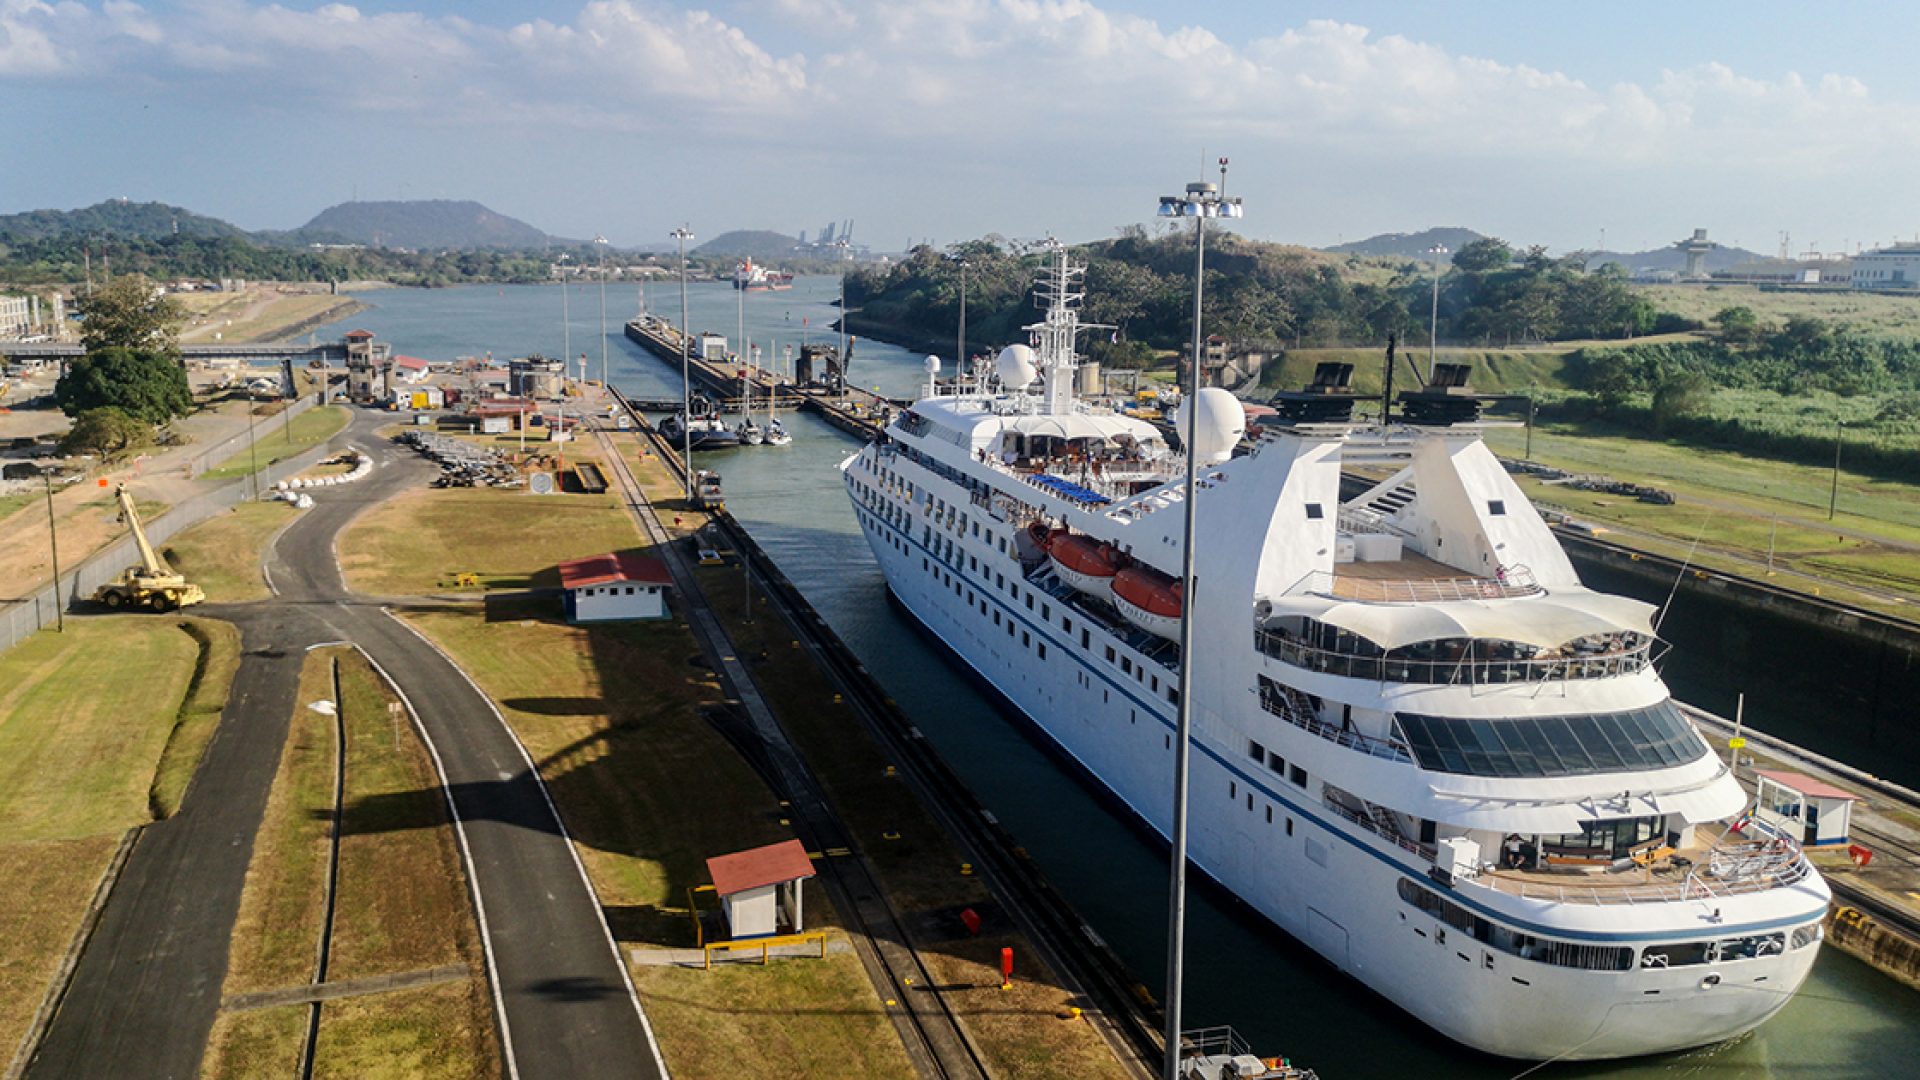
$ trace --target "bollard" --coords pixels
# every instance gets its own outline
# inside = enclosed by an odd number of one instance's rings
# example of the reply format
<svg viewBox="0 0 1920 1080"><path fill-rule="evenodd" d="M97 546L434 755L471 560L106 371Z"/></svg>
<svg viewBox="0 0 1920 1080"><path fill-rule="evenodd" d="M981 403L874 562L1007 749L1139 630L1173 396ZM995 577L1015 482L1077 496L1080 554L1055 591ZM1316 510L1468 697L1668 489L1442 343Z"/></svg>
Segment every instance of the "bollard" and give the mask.
<svg viewBox="0 0 1920 1080"><path fill-rule="evenodd" d="M1001 969L1003 977L1001 990L1011 990L1011 979L1014 962L1014 951L1011 946L1001 948Z"/></svg>
<svg viewBox="0 0 1920 1080"><path fill-rule="evenodd" d="M962 910L959 917L971 936L978 936L982 923L981 918L973 908L970 907Z"/></svg>

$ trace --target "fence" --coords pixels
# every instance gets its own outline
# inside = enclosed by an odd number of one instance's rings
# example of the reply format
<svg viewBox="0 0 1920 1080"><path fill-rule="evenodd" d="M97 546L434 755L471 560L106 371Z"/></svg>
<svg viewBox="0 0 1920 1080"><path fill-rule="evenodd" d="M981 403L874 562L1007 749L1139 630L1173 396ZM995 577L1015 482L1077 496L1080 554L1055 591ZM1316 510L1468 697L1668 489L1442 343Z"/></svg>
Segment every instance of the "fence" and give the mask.
<svg viewBox="0 0 1920 1080"><path fill-rule="evenodd" d="M26 598L0 609L0 652L6 651L41 629L55 624L60 608L90 597L93 591L139 560L137 548L130 534L105 547L73 567L63 568L60 583L65 605L50 582ZM242 477L172 508L144 525L149 539L156 547L188 528L247 500L250 493L247 477ZM259 486L263 490L312 466L328 452L325 442L259 471ZM194 459L196 474L205 470L204 462L218 462L232 455L236 441L243 450L247 436L242 433L215 446ZM290 407L301 412L312 404L313 398L304 398ZM23 517L35 511L23 510Z"/></svg>

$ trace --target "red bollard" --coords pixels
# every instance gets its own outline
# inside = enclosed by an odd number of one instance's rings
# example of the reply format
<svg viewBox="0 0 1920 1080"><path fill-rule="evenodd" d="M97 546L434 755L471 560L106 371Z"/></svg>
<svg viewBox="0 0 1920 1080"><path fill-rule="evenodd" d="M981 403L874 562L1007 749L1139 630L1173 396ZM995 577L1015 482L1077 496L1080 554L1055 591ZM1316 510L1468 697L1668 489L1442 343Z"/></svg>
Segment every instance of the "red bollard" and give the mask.
<svg viewBox="0 0 1920 1080"><path fill-rule="evenodd" d="M966 908L961 912L959 917L972 936L977 936L982 924L982 920L975 910L971 908Z"/></svg>
<svg viewBox="0 0 1920 1080"><path fill-rule="evenodd" d="M1852 860L1857 867L1864 868L1871 862L1874 854L1871 850L1856 844L1849 844L1848 852Z"/></svg>
<svg viewBox="0 0 1920 1080"><path fill-rule="evenodd" d="M1014 951L1012 947L1003 947L1001 951L1001 967L1003 978L1001 989L1006 990L1011 988L1011 977L1013 972L1014 958Z"/></svg>

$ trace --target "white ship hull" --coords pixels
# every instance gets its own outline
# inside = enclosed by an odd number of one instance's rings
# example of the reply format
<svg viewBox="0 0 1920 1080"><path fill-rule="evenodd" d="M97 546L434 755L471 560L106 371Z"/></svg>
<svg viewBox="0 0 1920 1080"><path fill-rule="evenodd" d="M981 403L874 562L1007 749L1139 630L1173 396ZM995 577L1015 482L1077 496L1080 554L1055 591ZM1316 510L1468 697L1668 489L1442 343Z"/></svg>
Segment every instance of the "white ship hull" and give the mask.
<svg viewBox="0 0 1920 1080"><path fill-rule="evenodd" d="M1400 882L1425 880L1425 869L1381 838L1353 827L1275 775L1195 733L1191 780L1190 852L1195 866L1291 936L1439 1032L1477 1050L1513 1058L1611 1058L1676 1050L1720 1041L1753 1029L1784 1006L1812 967L1818 945L1715 965L1602 972L1548 965L1489 949L1401 900ZM1044 621L991 580L967 571L967 556L947 564L915 538L924 519L906 502L905 527L864 510L858 515L891 592L912 615L1058 747L1163 838L1171 827L1173 704L1102 661L1103 636L1096 630L1087 649L1057 621ZM1585 933L1544 920L1531 924L1503 915L1502 923L1567 940L1614 941L1657 940L1662 934ZM913 476L917 488L963 505L966 495L932 474L894 458L891 466ZM1804 903L1798 914L1761 923L1738 923L1730 916L1714 936L1805 924ZM1548 917L1559 905L1535 905Z"/></svg>

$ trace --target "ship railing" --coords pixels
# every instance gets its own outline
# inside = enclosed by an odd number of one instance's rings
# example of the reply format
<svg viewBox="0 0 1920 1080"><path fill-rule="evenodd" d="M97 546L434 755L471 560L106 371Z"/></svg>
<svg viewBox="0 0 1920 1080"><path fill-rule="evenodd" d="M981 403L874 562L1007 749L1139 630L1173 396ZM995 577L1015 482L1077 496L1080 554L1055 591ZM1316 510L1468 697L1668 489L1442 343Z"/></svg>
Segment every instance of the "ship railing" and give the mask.
<svg viewBox="0 0 1920 1080"><path fill-rule="evenodd" d="M1381 682L1451 685L1497 685L1615 677L1639 672L1650 665L1652 642L1649 638L1624 649L1551 658L1509 659L1479 658L1427 659L1355 654L1311 645L1294 636L1256 627L1256 645L1262 653L1308 671Z"/></svg>
<svg viewBox="0 0 1920 1080"><path fill-rule="evenodd" d="M1388 842L1430 863L1435 862L1438 849L1419 844L1404 837L1388 831L1366 814L1338 802L1326 801L1322 805L1336 814Z"/></svg>
<svg viewBox="0 0 1920 1080"><path fill-rule="evenodd" d="M1467 576L1425 579L1388 580L1354 577L1326 571L1310 571L1289 592L1293 594L1313 594L1336 599L1386 603L1424 603L1466 600L1510 599L1538 595L1543 590L1526 567L1503 567L1498 577L1484 578Z"/></svg>
<svg viewBox="0 0 1920 1080"><path fill-rule="evenodd" d="M1544 882L1495 870L1468 879L1479 885L1521 898L1594 905L1664 903L1694 900L1708 900L1759 893L1796 884L1812 874L1813 868L1798 845L1789 837L1749 819L1743 827L1763 832L1764 840L1715 843L1702 860L1693 860L1683 873L1667 880L1601 885L1579 885ZM1619 870L1623 873L1660 873L1650 868Z"/></svg>
<svg viewBox="0 0 1920 1080"><path fill-rule="evenodd" d="M1260 693L1262 707L1267 711L1306 731L1326 740L1375 757L1402 763L1412 763L1412 758L1407 748L1397 741L1366 735L1329 724L1298 707L1282 692L1272 691L1264 681Z"/></svg>
<svg viewBox="0 0 1920 1080"><path fill-rule="evenodd" d="M1414 533L1391 523L1379 512L1364 508L1343 506L1338 510L1336 522L1339 530L1346 533L1364 533L1390 535L1406 539L1414 538Z"/></svg>

